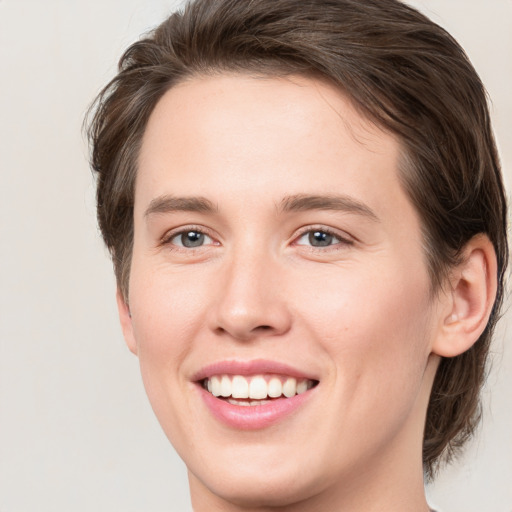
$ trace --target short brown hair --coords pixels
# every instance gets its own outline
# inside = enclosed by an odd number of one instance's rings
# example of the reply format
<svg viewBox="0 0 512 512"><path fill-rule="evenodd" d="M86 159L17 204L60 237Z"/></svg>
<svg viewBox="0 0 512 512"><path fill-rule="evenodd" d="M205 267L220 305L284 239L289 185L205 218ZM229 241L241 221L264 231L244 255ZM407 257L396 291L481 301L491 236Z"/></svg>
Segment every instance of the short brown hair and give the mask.
<svg viewBox="0 0 512 512"><path fill-rule="evenodd" d="M490 340L501 306L508 255L505 194L483 85L461 47L446 31L409 6L395 0L196 0L172 15L146 37L132 45L120 59L118 75L104 88L93 106L89 132L92 150L92 166L97 175L97 204L99 224L106 244L112 255L119 288L127 299L133 236L133 204L138 152L149 115L165 92L175 84L190 77L226 72L240 72L269 76L296 74L320 76L336 84L353 102L362 114L400 138L404 156L400 176L405 190L421 217L426 255L434 292L442 285L450 267L457 263L464 245L476 234L486 233L495 247L498 264L498 292L488 325L474 347L457 357L442 359L436 375L427 412L423 459L427 474L431 477L443 453L449 457L472 433L479 419L479 392L485 376L485 366Z"/></svg>

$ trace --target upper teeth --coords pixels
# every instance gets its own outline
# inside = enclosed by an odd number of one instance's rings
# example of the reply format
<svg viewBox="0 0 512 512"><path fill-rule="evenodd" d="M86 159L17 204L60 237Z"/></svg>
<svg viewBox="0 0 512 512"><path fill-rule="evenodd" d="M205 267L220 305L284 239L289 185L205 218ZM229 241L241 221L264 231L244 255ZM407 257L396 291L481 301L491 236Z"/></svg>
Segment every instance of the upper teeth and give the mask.
<svg viewBox="0 0 512 512"><path fill-rule="evenodd" d="M276 398L281 396L290 397L303 393L312 387L314 383L308 379L297 379L292 377L288 377L256 375L251 377L239 375L216 375L205 380L205 387L215 396L229 397L241 399L246 398L257 399Z"/></svg>

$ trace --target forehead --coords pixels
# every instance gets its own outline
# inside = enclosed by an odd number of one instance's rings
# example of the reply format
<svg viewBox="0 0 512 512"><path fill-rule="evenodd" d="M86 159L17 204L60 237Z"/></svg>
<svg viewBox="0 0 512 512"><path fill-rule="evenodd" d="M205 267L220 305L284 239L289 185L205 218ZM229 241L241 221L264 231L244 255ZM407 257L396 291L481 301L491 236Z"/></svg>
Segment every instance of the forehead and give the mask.
<svg viewBox="0 0 512 512"><path fill-rule="evenodd" d="M363 117L339 89L327 82L298 76L282 78L267 78L242 75L221 75L192 78L170 89L157 104L149 120L141 147L136 192L136 209L148 204L156 196L164 194L206 195L216 204L227 194L242 198L266 197L277 203L286 195L309 193L322 194L341 192L370 201L377 210L390 210L389 205L401 205L405 199L399 183L397 170L400 157L400 145L394 137Z"/></svg>
<svg viewBox="0 0 512 512"><path fill-rule="evenodd" d="M169 136L176 137L176 146L184 142L191 146L204 146L228 132L234 153L237 143L258 137L258 142L272 141L278 136L281 143L292 143L300 137L315 138L320 135L327 144L334 142L331 149L336 149L342 141L339 137L339 131L350 135L354 142L358 142L372 151L387 151L397 144L393 136L363 117L340 89L325 80L294 76L281 78L271 77L257 77L241 74L196 76L178 84L169 90L157 104L149 119L143 139L140 163L144 164L148 155L170 143ZM327 124L332 136L325 141ZM263 128L266 133L266 140L258 131Z"/></svg>

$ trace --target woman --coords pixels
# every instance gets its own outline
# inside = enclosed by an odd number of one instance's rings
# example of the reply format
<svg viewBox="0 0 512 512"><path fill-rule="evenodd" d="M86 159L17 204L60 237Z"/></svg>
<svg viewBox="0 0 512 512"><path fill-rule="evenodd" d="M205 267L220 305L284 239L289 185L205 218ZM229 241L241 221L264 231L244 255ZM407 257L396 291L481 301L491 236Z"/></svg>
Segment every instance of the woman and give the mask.
<svg viewBox="0 0 512 512"><path fill-rule="evenodd" d="M288 0L196 0L161 24L152 35L130 47L121 60L119 74L100 95L90 129L94 168L98 173L98 216L105 242L112 252L117 280L120 319L128 346L139 358L147 394L164 431L188 467L193 510L260 510L427 511L422 476L432 476L442 457L449 458L474 430L486 356L501 302L507 257L505 197L482 84L460 47L446 32L411 8L395 0L297 2Z"/></svg>

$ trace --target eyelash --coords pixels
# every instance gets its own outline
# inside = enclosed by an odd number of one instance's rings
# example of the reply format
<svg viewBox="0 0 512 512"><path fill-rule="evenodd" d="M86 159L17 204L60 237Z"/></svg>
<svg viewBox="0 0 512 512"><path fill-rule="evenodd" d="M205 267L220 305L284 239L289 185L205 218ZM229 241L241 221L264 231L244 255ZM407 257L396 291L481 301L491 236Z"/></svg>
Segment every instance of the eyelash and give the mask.
<svg viewBox="0 0 512 512"><path fill-rule="evenodd" d="M197 247L187 247L179 245L172 243L172 240L179 236L192 232L201 234L210 238L214 241L214 244L210 245L219 245L217 241L215 244L215 238L205 227L191 225L177 229L167 233L162 237L161 241L161 245L168 246L171 250L176 251L184 251L188 252L193 251L198 249L202 249L206 246L202 245Z"/></svg>
<svg viewBox="0 0 512 512"><path fill-rule="evenodd" d="M300 231L294 238L293 244L296 245L307 248L307 250L318 252L323 252L343 249L354 244L354 241L347 235L343 235L339 232L324 226L307 226ZM303 244L299 244L298 241L303 237L309 233L313 233L315 232L319 232L333 237L339 241L332 244L333 245L323 246L315 246Z"/></svg>
<svg viewBox="0 0 512 512"><path fill-rule="evenodd" d="M331 250L340 250L341 248L353 245L354 241L347 236L343 236L338 232L324 226L307 226L300 230L297 234L293 236L293 240L292 245L303 247L310 251L321 252L325 252ZM197 226L191 225L174 230L165 234L161 240L161 245L167 246L174 251L183 251L188 252L196 250L200 250L211 245L220 245L210 231L201 226ZM173 243L172 240L189 232L194 232L209 237L214 243L212 244L202 245L195 247L187 247ZM306 235L313 232L317 232L325 234L334 238L338 241L330 245L323 246L316 246L304 244L299 244L298 241Z"/></svg>

